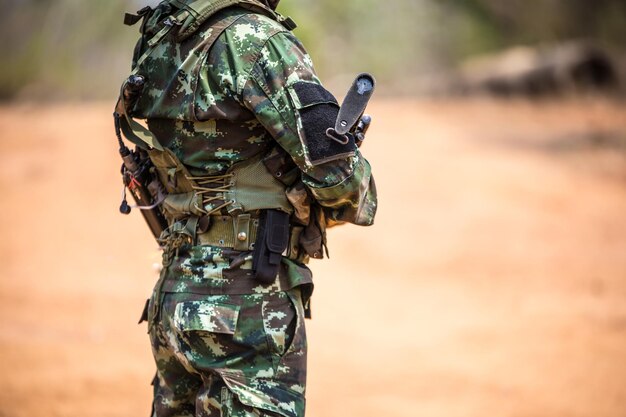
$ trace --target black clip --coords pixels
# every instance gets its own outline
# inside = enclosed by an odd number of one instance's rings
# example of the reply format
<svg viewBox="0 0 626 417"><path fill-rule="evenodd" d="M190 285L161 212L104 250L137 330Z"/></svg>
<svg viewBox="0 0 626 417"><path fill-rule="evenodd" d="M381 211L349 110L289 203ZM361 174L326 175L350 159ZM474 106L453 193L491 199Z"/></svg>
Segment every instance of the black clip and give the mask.
<svg viewBox="0 0 626 417"><path fill-rule="evenodd" d="M298 27L295 21L290 17L284 17L280 16L279 21L287 30L292 31Z"/></svg>

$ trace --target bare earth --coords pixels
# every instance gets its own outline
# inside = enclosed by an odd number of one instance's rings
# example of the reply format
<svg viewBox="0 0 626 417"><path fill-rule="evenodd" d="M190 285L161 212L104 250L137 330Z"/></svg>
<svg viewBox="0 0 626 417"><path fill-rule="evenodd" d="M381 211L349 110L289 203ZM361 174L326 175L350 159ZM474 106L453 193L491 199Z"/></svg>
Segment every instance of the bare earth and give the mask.
<svg viewBox="0 0 626 417"><path fill-rule="evenodd" d="M374 166L381 203L376 226L369 228L344 227L331 231L331 261L312 264L317 279L313 320L308 323L310 354L307 416L372 416L626 417L626 105L595 100L540 103L475 101L429 102L379 100L371 109L375 122L363 150ZM152 266L160 257L138 213L128 217L117 214L121 189L119 162L110 120L111 103L0 108L0 231L0 417L149 416L153 368L145 327L135 324L156 277Z"/></svg>

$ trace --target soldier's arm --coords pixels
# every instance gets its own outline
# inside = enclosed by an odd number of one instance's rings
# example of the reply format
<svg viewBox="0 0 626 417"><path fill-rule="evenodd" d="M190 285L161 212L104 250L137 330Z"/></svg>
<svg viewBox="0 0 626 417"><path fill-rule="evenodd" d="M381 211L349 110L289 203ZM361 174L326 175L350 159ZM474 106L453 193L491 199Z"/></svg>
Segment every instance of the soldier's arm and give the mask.
<svg viewBox="0 0 626 417"><path fill-rule="evenodd" d="M328 145L331 140L325 137L325 129L334 125L336 114L331 110L336 107L334 97L322 87L316 75L310 58L298 40L289 32L279 32L271 36L262 46L244 84L238 92L242 104L251 110L280 146L288 152L302 172L302 180L318 203L327 208L327 215L334 220L345 221L361 225L372 225L376 209L376 192L369 163L352 144L346 146Z"/></svg>

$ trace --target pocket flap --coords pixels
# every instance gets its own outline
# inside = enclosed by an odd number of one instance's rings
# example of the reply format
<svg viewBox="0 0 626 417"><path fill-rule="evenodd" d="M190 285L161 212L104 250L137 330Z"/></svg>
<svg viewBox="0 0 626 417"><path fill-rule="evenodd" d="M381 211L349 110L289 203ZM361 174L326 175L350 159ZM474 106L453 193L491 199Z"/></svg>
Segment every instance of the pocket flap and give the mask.
<svg viewBox="0 0 626 417"><path fill-rule="evenodd" d="M174 320L176 328L182 331L202 331L225 334L234 334L239 313L239 306L227 304L220 304L204 301L189 301L180 303L176 306Z"/></svg>

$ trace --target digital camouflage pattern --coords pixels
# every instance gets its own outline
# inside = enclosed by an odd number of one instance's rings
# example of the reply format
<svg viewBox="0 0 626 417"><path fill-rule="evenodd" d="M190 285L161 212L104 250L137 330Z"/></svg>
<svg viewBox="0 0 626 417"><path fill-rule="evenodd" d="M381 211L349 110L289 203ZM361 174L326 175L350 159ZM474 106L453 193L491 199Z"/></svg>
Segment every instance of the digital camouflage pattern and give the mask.
<svg viewBox="0 0 626 417"><path fill-rule="evenodd" d="M162 303L160 324L151 330L152 348L159 372L154 384L154 415L162 417L187 416L226 417L279 416L296 417L304 415L304 397L306 373L306 342L303 311L299 291L293 290L264 294L236 295L215 295L211 296L175 293L165 295Z"/></svg>
<svg viewBox="0 0 626 417"><path fill-rule="evenodd" d="M175 253L171 259L167 259L164 266L158 288L160 292L171 293L190 293L210 295L221 294L239 295L244 294L260 294L287 290L298 287L303 288L303 298L305 305L312 290L312 276L310 271L307 267L284 257L276 282L266 285L262 285L254 279L252 268L252 255L248 252L241 252L213 246L197 246L181 247L177 257ZM237 259L241 260L236 268L230 266Z"/></svg>
<svg viewBox="0 0 626 417"><path fill-rule="evenodd" d="M132 110L133 117L147 120L148 126L162 146L173 152L193 176L222 175L235 164L267 154L278 146L285 151L299 169L299 174L282 180L286 192L304 189L315 206L321 207L329 224L348 222L361 225L372 225L376 209L376 192L369 164L357 150L350 157L315 166L310 163L299 117L300 104L292 86L300 82L319 84L310 58L299 41L280 23L265 15L234 7L223 10L201 25L197 31L180 43L173 34L150 46L149 39L164 28L164 19L176 11L166 0L147 19L143 39L136 48L134 73L144 75L146 82L143 93ZM312 291L311 272L302 264L284 257L276 282L263 286L253 279L251 253L215 246L197 246L181 231L179 244L169 246L164 255L164 266L149 305L149 331L157 366L153 416L233 416L237 417L270 416L300 417L304 415L306 364L306 339L304 329L304 311Z"/></svg>
<svg viewBox="0 0 626 417"><path fill-rule="evenodd" d="M153 417L196 416L230 416L234 417L277 416L297 417L304 416L306 372L306 338L304 324L304 306L312 292L311 275L309 269L285 258L278 279L273 284L261 285L253 278L249 256L239 268L229 268L230 259L239 253L232 250L208 246L196 246L167 263L150 301L148 309L149 334L157 367L157 376L154 382Z"/></svg>
<svg viewBox="0 0 626 417"><path fill-rule="evenodd" d="M193 174L210 175L223 173L234 164L267 152L278 143L291 157L302 173L302 180L322 205L337 210L334 216L359 225L372 225L376 208L375 191L368 162L357 151L353 157L331 163L314 166L308 162L307 153L298 124L298 108L291 86L300 81L320 83L314 71L312 61L299 41L279 23L263 15L250 13L242 9L231 8L221 12L181 44L169 37L163 39L137 71L146 77L147 85L133 112L136 117L148 119L148 126L162 145L171 149ZM217 20L231 24L219 37L209 51L204 48L216 29L210 25ZM344 216L339 215L343 206L354 209L362 202L370 203L358 213L354 210L344 211ZM157 19L151 19L155 27L147 26L149 34L157 32L163 24ZM137 57L145 48L138 48Z"/></svg>

